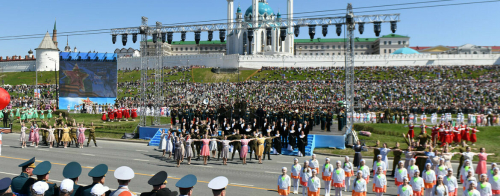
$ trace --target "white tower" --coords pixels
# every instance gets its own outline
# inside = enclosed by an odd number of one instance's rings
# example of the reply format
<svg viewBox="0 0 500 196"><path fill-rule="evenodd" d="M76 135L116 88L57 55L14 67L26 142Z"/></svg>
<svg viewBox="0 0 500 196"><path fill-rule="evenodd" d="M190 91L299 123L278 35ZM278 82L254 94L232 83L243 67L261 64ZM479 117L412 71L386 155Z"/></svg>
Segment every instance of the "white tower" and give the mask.
<svg viewBox="0 0 500 196"><path fill-rule="evenodd" d="M38 48L34 49L36 50L36 67L38 71L53 71L54 69L59 70L59 52L56 46L52 40L48 32L47 32L43 39Z"/></svg>

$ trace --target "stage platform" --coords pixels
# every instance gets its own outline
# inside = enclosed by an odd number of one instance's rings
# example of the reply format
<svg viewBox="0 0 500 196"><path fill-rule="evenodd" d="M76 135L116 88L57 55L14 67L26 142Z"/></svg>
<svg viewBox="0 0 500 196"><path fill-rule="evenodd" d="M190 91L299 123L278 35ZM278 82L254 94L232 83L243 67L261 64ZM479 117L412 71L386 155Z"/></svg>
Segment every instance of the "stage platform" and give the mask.
<svg viewBox="0 0 500 196"><path fill-rule="evenodd" d="M324 131L321 130L321 126L319 125L314 126L312 131L310 131L308 138L308 144L306 147L306 156L311 156L315 148L330 148L345 149L346 131L338 131L338 124L332 124L330 132ZM149 146L158 146L160 142L161 136L160 129L164 129L168 130L170 128L170 124L163 125L140 127L138 128L139 134L139 138L142 139L149 140ZM290 152L285 146L282 150L282 154L296 156L298 153L297 148Z"/></svg>

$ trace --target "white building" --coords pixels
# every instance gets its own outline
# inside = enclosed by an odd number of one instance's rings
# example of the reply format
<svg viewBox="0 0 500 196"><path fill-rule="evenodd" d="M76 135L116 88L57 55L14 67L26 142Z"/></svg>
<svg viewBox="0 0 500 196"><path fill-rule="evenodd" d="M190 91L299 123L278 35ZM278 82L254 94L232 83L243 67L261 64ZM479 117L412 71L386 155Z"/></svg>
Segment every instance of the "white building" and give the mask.
<svg viewBox="0 0 500 196"><path fill-rule="evenodd" d="M453 48L445 52L448 54L492 54L492 47L483 46L479 46L471 44L464 44L464 45Z"/></svg>
<svg viewBox="0 0 500 196"><path fill-rule="evenodd" d="M117 58L124 57L140 57L140 51L136 49L134 49L130 47L131 48L125 49L127 48L118 49L120 48L115 49L114 53L118 54L117 55Z"/></svg>
<svg viewBox="0 0 500 196"><path fill-rule="evenodd" d="M36 51L36 69L39 71L50 71L59 70L59 51L54 42L51 38L48 31L39 46L35 49Z"/></svg>

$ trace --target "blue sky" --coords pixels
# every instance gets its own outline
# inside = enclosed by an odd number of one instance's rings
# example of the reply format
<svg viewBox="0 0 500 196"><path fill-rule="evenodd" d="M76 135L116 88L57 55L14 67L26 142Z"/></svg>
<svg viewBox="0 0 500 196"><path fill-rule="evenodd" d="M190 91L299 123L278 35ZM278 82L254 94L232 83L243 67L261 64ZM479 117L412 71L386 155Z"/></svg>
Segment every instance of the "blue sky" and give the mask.
<svg viewBox="0 0 500 196"><path fill-rule="evenodd" d="M58 33L73 31L103 29L122 27L131 27L140 25L141 16L148 16L150 26L159 21L165 24L224 19L226 18L227 0L177 0L142 0L138 1L126 0L90 0L84 1L26 0L21 2L17 1L2 1L2 10L0 14L0 37L37 34L52 33L55 18L57 18L57 27ZM410 42L411 46L460 45L468 43L487 46L500 45L498 34L500 27L496 20L500 2L491 3L407 10L397 10L363 13L358 14L368 14L401 13L401 21L398 25L398 34L411 36ZM354 8L381 5L399 4L411 1L393 0L376 1L358 0L294 0L294 13L323 10L344 9L348 2L352 2ZM76 46L79 51L113 52L117 48L123 48L120 39L113 45L111 41L111 35L106 34L69 36L69 44L72 48ZM43 35L33 39L0 40L0 56L26 55L28 50L36 48L41 42ZM269 5L273 8L276 14L279 9L282 14L286 14L286 0L268 0ZM251 0L234 0L235 10L239 3L244 13L251 4ZM356 33L356 37L375 37L372 25L365 26L365 32L362 36ZM355 10L355 14L362 11L410 7L422 5L408 5L404 6ZM334 12L323 12L316 14L294 14L295 18L324 14L338 15L339 11ZM425 4L427 5L471 2L463 0L451 0L439 3ZM59 47L62 51L66 43L66 37L58 36ZM327 38L336 38L335 27L330 27ZM382 28L382 35L390 33L390 26L386 23ZM308 38L307 28L302 28L299 38ZM130 36L126 47L138 48L138 44L132 44ZM187 33L187 40L194 40L194 33ZM318 27L316 37L322 37L320 27ZM174 34L174 40L180 40L180 34ZM202 40L207 40L207 33L203 33ZM213 37L218 39L218 31Z"/></svg>

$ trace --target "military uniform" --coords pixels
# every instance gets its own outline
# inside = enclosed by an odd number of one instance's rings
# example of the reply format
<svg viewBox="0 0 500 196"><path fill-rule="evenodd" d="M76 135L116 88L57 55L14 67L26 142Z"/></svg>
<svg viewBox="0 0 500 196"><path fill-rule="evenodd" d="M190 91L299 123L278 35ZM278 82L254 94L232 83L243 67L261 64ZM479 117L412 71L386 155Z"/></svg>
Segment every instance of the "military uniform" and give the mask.
<svg viewBox="0 0 500 196"><path fill-rule="evenodd" d="M326 118L326 130L329 132L331 132L331 127L333 119L333 114L330 112L328 112Z"/></svg>
<svg viewBox="0 0 500 196"><path fill-rule="evenodd" d="M262 160L263 159L265 159L265 155L267 154L268 156L268 160L271 160L270 156L270 152L273 144L273 139L271 137L267 137L269 138L266 138L265 142L265 146L263 156Z"/></svg>
<svg viewBox="0 0 500 196"><path fill-rule="evenodd" d="M395 171L397 171L397 166L401 159L401 157L403 153L404 152L397 150L400 148L394 148L395 150L390 151L393 153L394 157L393 163L393 167L391 176L394 177L395 175ZM398 151L395 151L396 150Z"/></svg>
<svg viewBox="0 0 500 196"><path fill-rule="evenodd" d="M241 140L242 136L240 134L236 134L236 135L231 136L231 140L237 140L239 141L232 142L234 148L233 150L231 162L234 158L234 156L237 149L240 155L241 153L241 142L238 140Z"/></svg>
<svg viewBox="0 0 500 196"><path fill-rule="evenodd" d="M76 162L70 162L64 167L63 172L63 177L70 179L73 181L73 191L71 195L71 196L75 196L75 195L79 196L80 195L76 193L80 193L80 190L78 189L83 188L75 183L74 184L74 180L79 177L82 171L82 168L80 164Z"/></svg>
<svg viewBox="0 0 500 196"><path fill-rule="evenodd" d="M326 127L326 116L327 116L326 112L322 111L320 114L321 122L321 130L324 131Z"/></svg>
<svg viewBox="0 0 500 196"><path fill-rule="evenodd" d="M150 179L148 182L148 184L153 186L153 188L158 187L162 185L167 184L167 179L168 177L167 172L163 171L160 171L151 178ZM148 192L144 192L139 195L144 196L170 195L177 195L177 192L172 192L170 189L166 188L155 190L154 188L152 191Z"/></svg>
<svg viewBox="0 0 500 196"><path fill-rule="evenodd" d="M50 171L51 167L51 163L49 161L45 161L36 166L32 173L38 177L47 175ZM59 194L59 188L56 183L50 182L49 182L45 179L41 180L36 181L43 181L47 183L49 187L47 191L44 194L44 196L58 196Z"/></svg>
<svg viewBox="0 0 500 196"><path fill-rule="evenodd" d="M171 123L174 127L176 124L177 110L175 109L173 109L170 114L171 114Z"/></svg>
<svg viewBox="0 0 500 196"><path fill-rule="evenodd" d="M11 189L14 194L18 196L27 196L31 195L30 186L35 183L35 179L31 178L28 173L24 172L26 167L27 168L35 168L35 159L33 156L33 158L19 165L19 167L23 167L23 172L18 176L14 177L11 182Z"/></svg>
<svg viewBox="0 0 500 196"><path fill-rule="evenodd" d="M341 131L342 131L342 130L346 124L344 123L346 119L346 115L344 111L342 109L337 118L338 120L338 130Z"/></svg>
<svg viewBox="0 0 500 196"><path fill-rule="evenodd" d="M87 147L89 147L89 144L91 140L92 139L96 147L97 147L95 136L95 126L92 126L90 130L89 128L89 136L87 144Z"/></svg>
<svg viewBox="0 0 500 196"><path fill-rule="evenodd" d="M96 178L100 178L105 177L107 172L108 172L108 166L104 164L100 164L93 168L88 174L89 177ZM78 190L77 196L92 196L91 191L94 186L100 183L94 182L93 183L89 185L84 187L80 187L79 192ZM111 192L111 191L108 190L105 194L107 196L109 196Z"/></svg>
<svg viewBox="0 0 500 196"><path fill-rule="evenodd" d="M249 157L251 161L252 155L252 153L256 152L255 153L255 160L257 160L257 151L258 145L256 140L250 140L248 146L249 144L250 152ZM256 138L254 137L246 137L250 139L252 138Z"/></svg>
<svg viewBox="0 0 500 196"><path fill-rule="evenodd" d="M70 131L70 137L72 141L73 142L74 142L76 147L78 147L77 134L77 128L71 128ZM71 144L68 144L68 148L70 145Z"/></svg>

